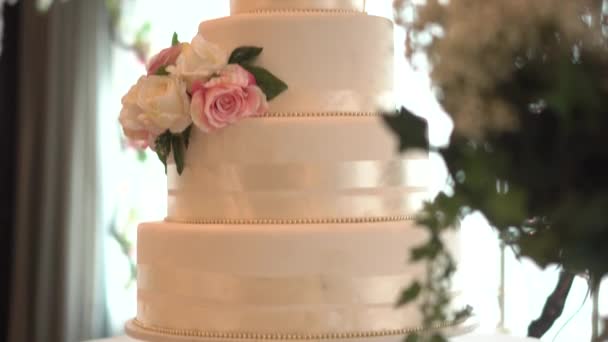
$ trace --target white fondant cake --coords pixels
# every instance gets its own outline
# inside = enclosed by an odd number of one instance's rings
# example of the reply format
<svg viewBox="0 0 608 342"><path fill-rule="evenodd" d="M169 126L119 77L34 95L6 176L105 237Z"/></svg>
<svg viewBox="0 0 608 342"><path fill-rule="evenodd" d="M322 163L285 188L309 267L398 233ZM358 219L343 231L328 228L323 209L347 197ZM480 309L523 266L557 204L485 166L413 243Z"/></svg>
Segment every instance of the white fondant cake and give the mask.
<svg viewBox="0 0 608 342"><path fill-rule="evenodd" d="M393 29L390 20L363 14L364 0L232 0L232 16L202 23L198 30L209 40L229 51L240 46L263 46L264 52L255 62L278 75L290 87L270 103L268 115L243 121L209 135L193 129L181 176L170 158L168 168L168 216L165 222L140 224L138 238L138 314L127 327L132 336L167 341L211 338L218 339L331 339L393 336L397 339L422 325L417 305L395 309L399 294L412 280L424 276L424 270L407 262L410 248L424 241L424 230L414 228L411 218L426 197L425 155L396 155L397 143L375 113L393 109Z"/></svg>

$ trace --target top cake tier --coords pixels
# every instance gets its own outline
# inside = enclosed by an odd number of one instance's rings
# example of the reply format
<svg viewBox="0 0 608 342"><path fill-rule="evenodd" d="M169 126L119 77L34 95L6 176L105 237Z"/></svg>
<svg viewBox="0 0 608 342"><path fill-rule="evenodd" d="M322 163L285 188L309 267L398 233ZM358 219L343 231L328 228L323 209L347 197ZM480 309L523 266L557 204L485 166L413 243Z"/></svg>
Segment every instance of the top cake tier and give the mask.
<svg viewBox="0 0 608 342"><path fill-rule="evenodd" d="M364 12L365 0L231 0L231 14L248 13L259 11L301 10L325 10L348 11Z"/></svg>
<svg viewBox="0 0 608 342"><path fill-rule="evenodd" d="M240 46L263 46L263 52L256 60L256 65L269 69L290 87L271 102L269 111L274 113L289 112L323 113L328 112L372 112L394 108L394 75L393 70L394 52L393 23L385 18L362 14L340 13L306 13L294 12L243 14L202 22L199 27L200 34L208 40L217 44L225 51L231 51ZM264 2L248 0L255 4Z"/></svg>

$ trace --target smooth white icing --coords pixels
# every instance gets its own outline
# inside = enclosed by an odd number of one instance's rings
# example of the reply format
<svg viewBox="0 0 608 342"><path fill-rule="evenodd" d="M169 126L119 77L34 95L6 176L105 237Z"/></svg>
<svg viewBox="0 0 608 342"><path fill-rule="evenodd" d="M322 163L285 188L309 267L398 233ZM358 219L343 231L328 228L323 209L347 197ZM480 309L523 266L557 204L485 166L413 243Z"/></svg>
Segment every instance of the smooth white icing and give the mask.
<svg viewBox="0 0 608 342"><path fill-rule="evenodd" d="M265 48L255 64L264 67L287 83L289 89L270 102L270 112L280 112L375 111L394 108L393 90L394 86L393 63L394 56L393 25L389 19L359 14L304 14L295 12L290 14L244 14L204 22L199 25L199 32L208 40L218 44L228 52L240 46L257 46Z"/></svg>
<svg viewBox="0 0 608 342"><path fill-rule="evenodd" d="M203 134L194 130L186 156L184 172L179 176L172 161L168 169L168 216L171 220L196 222L213 219L288 219L413 215L427 197L426 154L397 155L397 141L378 117L356 118L295 118L249 119L211 134Z"/></svg>
<svg viewBox="0 0 608 342"><path fill-rule="evenodd" d="M426 237L425 230L415 228L411 222L340 225L194 225L163 223L148 223L140 225L138 237L138 318L142 323L154 326L220 332L305 333L351 332L414 327L421 325L418 309L415 305L396 310L394 304L402 290L413 280L423 276L425 267L421 264L408 264L409 248L421 243Z"/></svg>
<svg viewBox="0 0 608 342"><path fill-rule="evenodd" d="M346 10L364 12L365 0L254 0L231 0L231 14L247 13L249 12L271 10L305 10L310 9L333 10Z"/></svg>

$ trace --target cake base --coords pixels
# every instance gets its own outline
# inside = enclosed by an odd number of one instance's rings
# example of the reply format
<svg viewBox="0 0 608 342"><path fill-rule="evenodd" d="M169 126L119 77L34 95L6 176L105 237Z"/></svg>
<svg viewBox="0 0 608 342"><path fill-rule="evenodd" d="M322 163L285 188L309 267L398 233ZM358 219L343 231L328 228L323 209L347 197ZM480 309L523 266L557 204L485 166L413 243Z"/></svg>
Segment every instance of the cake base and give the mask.
<svg viewBox="0 0 608 342"><path fill-rule="evenodd" d="M426 231L417 228L414 222L400 221L353 224L318 224L214 225L161 222L140 224L138 235L138 308L136 326L162 334L220 338L231 332L230 337L248 337L267 337L272 334L272 340L293 339L295 333L309 340L327 340L345 336L398 336L417 331L422 326L423 318L416 303L396 309L395 305L405 286L425 276L424 264L407 263L408 250L426 240ZM453 292L454 307L465 307L456 288Z"/></svg>
<svg viewBox="0 0 608 342"><path fill-rule="evenodd" d="M299 336L293 335L289 336L273 335L269 334L261 337L257 336L247 336L245 333L238 337L234 336L221 337L221 334L213 334L209 337L189 336L166 333L160 332L142 327L134 318L126 323L125 328L126 334L130 337L138 340L150 342L206 342L210 341L225 342L257 342L280 341L338 341L361 342L399 342L403 341L407 334L392 334L388 333L384 336L380 331L369 336L359 337L363 334L353 334L349 336ZM440 331L449 337L461 336L472 332L478 327L479 323L475 316L471 316L470 318L456 325L445 327L434 331Z"/></svg>

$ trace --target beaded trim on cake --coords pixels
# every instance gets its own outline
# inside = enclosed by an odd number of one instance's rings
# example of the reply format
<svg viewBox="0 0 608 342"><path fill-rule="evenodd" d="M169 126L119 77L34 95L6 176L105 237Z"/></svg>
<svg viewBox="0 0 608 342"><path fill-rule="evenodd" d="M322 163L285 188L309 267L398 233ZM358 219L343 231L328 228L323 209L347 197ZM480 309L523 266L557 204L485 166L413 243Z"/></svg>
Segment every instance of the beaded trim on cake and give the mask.
<svg viewBox="0 0 608 342"><path fill-rule="evenodd" d="M166 222L174 223L189 224L227 225L289 225L312 224L352 224L375 223L382 223L408 221L416 220L413 215L402 215L400 216L363 217L328 218L311 218L289 219L204 219L200 218L184 219L178 219L169 217L165 218Z"/></svg>
<svg viewBox="0 0 608 342"><path fill-rule="evenodd" d="M366 12L353 9L259 9L261 10L256 10L239 13L240 14L361 14Z"/></svg>
<svg viewBox="0 0 608 342"><path fill-rule="evenodd" d="M401 336L413 334L429 333L451 328L455 328L465 322L466 319L438 324L428 328L420 327L397 329L392 329L372 331L334 333L318 333L306 334L272 333L232 332L216 332L204 331L196 329L177 329L157 327L145 324L136 319L132 320L134 325L140 328L155 333L183 337L191 337L215 339L246 340L327 340L347 339L368 338L394 336Z"/></svg>
<svg viewBox="0 0 608 342"><path fill-rule="evenodd" d="M367 112L363 111L359 112L343 112L339 111L317 112L269 112L262 115L253 117L254 118L277 118L300 117L372 117L381 116L384 114L380 112Z"/></svg>

